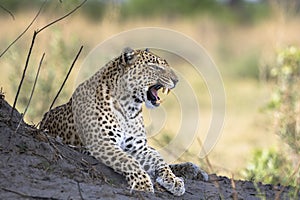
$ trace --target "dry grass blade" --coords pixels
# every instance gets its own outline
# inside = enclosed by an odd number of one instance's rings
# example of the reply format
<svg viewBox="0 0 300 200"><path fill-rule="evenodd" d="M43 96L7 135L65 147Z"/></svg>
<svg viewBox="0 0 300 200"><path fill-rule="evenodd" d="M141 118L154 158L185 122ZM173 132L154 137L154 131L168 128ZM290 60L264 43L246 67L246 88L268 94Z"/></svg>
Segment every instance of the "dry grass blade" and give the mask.
<svg viewBox="0 0 300 200"><path fill-rule="evenodd" d="M33 19L30 23L25 29L12 43L0 54L0 58L8 51L10 47L16 43L27 31L32 25L39 15L42 9L47 1L44 1L39 10Z"/></svg>
<svg viewBox="0 0 300 200"><path fill-rule="evenodd" d="M43 27L41 29L37 30L37 34L38 33L49 27L54 24L64 19L73 13L78 9L85 3L88 1L86 0L84 0L84 1L68 13L65 15L57 19L52 22L51 22Z"/></svg>
<svg viewBox="0 0 300 200"><path fill-rule="evenodd" d="M32 41L29 50L26 61L24 69L22 75L22 77L20 81L16 95L14 100L13 107L11 112L10 119L12 119L14 110L15 110L15 108L18 98L25 76L28 66L28 65L30 58L31 53L34 45L35 39L37 35L37 34L36 30L33 35Z"/></svg>
<svg viewBox="0 0 300 200"><path fill-rule="evenodd" d="M231 180L232 192L232 196L233 200L238 200L238 195L236 189L236 187L234 179L234 175L232 173L232 176L230 180Z"/></svg>
<svg viewBox="0 0 300 200"><path fill-rule="evenodd" d="M294 176L297 176L295 175L299 172L300 168L300 160L297 164L295 169L293 173L289 176L288 181L289 182L291 181ZM283 187L280 189L281 190L277 192L275 196L275 200L280 200L280 196L283 191L284 191L285 187ZM298 186L299 188L299 185Z"/></svg>
<svg viewBox="0 0 300 200"><path fill-rule="evenodd" d="M76 56L73 61L67 74L61 86L54 99L52 102L51 107L50 105L49 111L51 110L55 102L63 88L73 68L83 48L83 46L81 46ZM49 116L49 114L48 116L49 112L47 112L45 119L46 122L47 120ZM37 123L40 124L40 123L41 122ZM41 126L40 128L42 128Z"/></svg>
<svg viewBox="0 0 300 200"><path fill-rule="evenodd" d="M18 129L20 125L24 118L30 104L33 94L35 90L35 88L37 81L39 75L40 69L42 65L45 54L44 52L43 54L40 61L37 72L34 82L31 92L28 102L28 103L24 111L22 118L21 118L19 123L17 127L15 132L17 132Z"/></svg>
<svg viewBox="0 0 300 200"><path fill-rule="evenodd" d="M205 160L209 169L209 173L212 173L214 171L210 161L208 157L208 156L205 156ZM204 150L205 155L208 155L207 154L205 150L203 146L203 144L200 138L198 137L197 136L197 141L202 148L203 152Z"/></svg>
<svg viewBox="0 0 300 200"><path fill-rule="evenodd" d="M50 23L43 27L39 30L35 31L34 32L31 44L27 57L25 66L23 72L21 80L19 84L17 92L14 100L13 107L11 113L10 119L12 119L14 110L16 105L21 88L23 83L28 66L29 61L34 44L36 36L41 32L52 25L64 19L73 13L83 5L87 0L85 0L79 5L75 8L65 15Z"/></svg>
<svg viewBox="0 0 300 200"><path fill-rule="evenodd" d="M45 54L44 52L43 54L39 64L38 69L34 82L32 90L30 96L28 103L23 114L23 119L25 115L30 104L35 88L36 84L39 74L41 66L42 65Z"/></svg>
<svg viewBox="0 0 300 200"><path fill-rule="evenodd" d="M1 8L11 16L14 21L15 19L15 18L12 12L3 6L1 4L0 7Z"/></svg>
<svg viewBox="0 0 300 200"><path fill-rule="evenodd" d="M77 54L71 65L69 70L60 88L53 101L49 109L50 111L53 106L60 93L64 86L74 66L83 48L83 46L81 46L80 49Z"/></svg>

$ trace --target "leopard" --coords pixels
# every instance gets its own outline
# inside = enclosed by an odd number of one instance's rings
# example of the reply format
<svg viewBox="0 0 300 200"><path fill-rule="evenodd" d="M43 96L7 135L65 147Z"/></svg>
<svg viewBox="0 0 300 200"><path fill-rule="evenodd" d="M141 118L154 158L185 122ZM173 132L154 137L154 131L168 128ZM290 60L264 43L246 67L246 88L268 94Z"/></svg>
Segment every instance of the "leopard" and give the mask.
<svg viewBox="0 0 300 200"><path fill-rule="evenodd" d="M154 193L154 185L158 183L159 186L176 196L182 196L185 192L184 178L176 176L172 168L177 170L177 174L181 175L179 171L187 166L195 171L200 171L195 165L190 163L178 165L168 165L157 150L148 145L145 126L143 120L142 110L144 103L149 109L157 108L162 103L160 99L158 91L161 89L163 93L167 94L174 89L179 80L177 76L166 60L158 56L148 49L133 49L127 46L119 56L111 60L88 79L80 84L75 90L67 103L52 109L45 114L41 122L40 129L47 130L49 135L61 137L65 144L86 148L87 151L98 160L118 173L122 174L125 178L131 191L135 190Z"/></svg>

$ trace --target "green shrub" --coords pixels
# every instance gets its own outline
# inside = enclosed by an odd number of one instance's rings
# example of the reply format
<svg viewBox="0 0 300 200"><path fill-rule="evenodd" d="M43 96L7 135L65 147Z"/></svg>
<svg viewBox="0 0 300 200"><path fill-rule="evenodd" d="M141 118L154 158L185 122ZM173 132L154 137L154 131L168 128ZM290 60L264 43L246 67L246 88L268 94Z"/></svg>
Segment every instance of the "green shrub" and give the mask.
<svg viewBox="0 0 300 200"><path fill-rule="evenodd" d="M291 165L290 161L287 160L285 156L274 149L271 149L265 150L258 149L253 152L253 157L252 157L250 162L246 168L246 169L241 172L242 176L246 179L248 180L259 181L264 183L268 183L275 184L282 183L289 175L291 171Z"/></svg>
<svg viewBox="0 0 300 200"><path fill-rule="evenodd" d="M291 185L296 187L296 191L299 190L300 176L299 168L300 156L299 157L300 149L300 92L299 88L300 82L300 49L293 46L280 51L277 56L277 63L271 70L271 74L275 80L274 91L271 97L271 100L268 105L268 109L273 113L275 125L275 129L274 132L279 135L279 136L282 141L282 145L278 148L281 151L275 151L274 149L266 150L256 150L250 163L246 169L241 174L247 179L252 179L263 182L275 184L280 183L286 185ZM289 148L284 148L283 144L287 144Z"/></svg>
<svg viewBox="0 0 300 200"><path fill-rule="evenodd" d="M299 154L300 152L300 92L299 88L300 82L300 49L295 47L290 47L279 52L277 59L277 64L271 71L272 76L276 78L276 82L275 91L272 97L269 108L274 109L274 115L276 126L276 133L280 136L282 140L290 146L294 153Z"/></svg>

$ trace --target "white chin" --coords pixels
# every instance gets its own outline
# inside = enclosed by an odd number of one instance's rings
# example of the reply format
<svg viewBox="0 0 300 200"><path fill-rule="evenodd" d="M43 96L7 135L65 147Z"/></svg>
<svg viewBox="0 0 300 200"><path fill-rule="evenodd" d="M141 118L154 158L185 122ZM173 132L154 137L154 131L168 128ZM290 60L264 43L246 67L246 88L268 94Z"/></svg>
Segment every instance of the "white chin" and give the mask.
<svg viewBox="0 0 300 200"><path fill-rule="evenodd" d="M150 109L156 108L156 106L154 106L151 102L151 101L146 100L145 103L146 107Z"/></svg>

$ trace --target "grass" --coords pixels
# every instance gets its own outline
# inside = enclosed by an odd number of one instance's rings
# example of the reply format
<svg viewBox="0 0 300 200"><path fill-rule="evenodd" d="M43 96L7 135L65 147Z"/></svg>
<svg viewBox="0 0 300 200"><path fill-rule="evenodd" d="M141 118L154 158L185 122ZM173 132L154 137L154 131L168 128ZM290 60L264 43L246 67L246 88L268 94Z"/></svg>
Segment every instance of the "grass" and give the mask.
<svg viewBox="0 0 300 200"><path fill-rule="evenodd" d="M234 173L238 179L238 171L245 167L253 149L259 147L270 147L278 144L278 139L271 129L272 119L266 114L259 111L267 102L271 91L268 85L259 82L257 78L259 65L271 65L277 48L291 44L299 45L299 25L300 19L293 18L286 20L279 16L275 16L266 21L249 26L223 25L207 17L197 18L190 21L179 19L172 21L157 18L145 20L140 19L120 22L117 17L107 18L98 22L90 22L79 14L75 14L39 36L33 51L30 67L33 74L38 65L38 61L42 53L46 52L45 60L41 74L54 76L57 85L63 81L64 71L72 61L74 56L80 45L84 45L84 49L67 84L64 95L59 98L58 104L68 101L73 89L76 77L85 56L98 44L114 34L137 27L155 26L173 29L188 35L202 45L213 59L219 68L223 77L227 100L226 117L223 132L219 140L209 154L209 158L214 168L219 174L230 175ZM0 60L1 71L0 78L0 87L3 87L7 101L12 104L17 86L10 83L19 83L19 76L13 76L16 71L22 71L33 30L42 26L57 16L41 15L37 22L22 39L15 44ZM1 30L0 49L4 49L24 28L32 19L35 13L15 13L15 22L9 17L0 17L0 25L7 28ZM160 140L167 141L172 140L174 132L178 129L178 122L180 122L180 116L176 111L171 109L176 101L176 97L171 95L166 98L164 110L152 111L161 113L162 119L166 113L167 117L162 132L169 133L167 137L162 134L154 135L150 143L157 147L161 145L156 142ZM202 79L194 79L190 74L192 83L199 93L197 95L201 109L201 126L198 131L198 136L203 141L210 123L211 111L210 95ZM181 159L199 162L197 155L201 148L195 139L186 153L182 155ZM36 123L43 117L31 110L32 115L27 115L26 121L30 123ZM55 51L55 48L62 44L66 45L60 48L70 52L64 59L63 63L54 61L62 59L64 52ZM49 101L42 103L50 105L58 86L50 90L55 90L53 97L49 96ZM37 102L42 94L37 90L35 96ZM16 107L22 112L24 108L19 105ZM153 131L157 127L147 127ZM150 123L145 116L146 124ZM30 91L23 91L24 95ZM57 39L58 33L61 38Z"/></svg>

